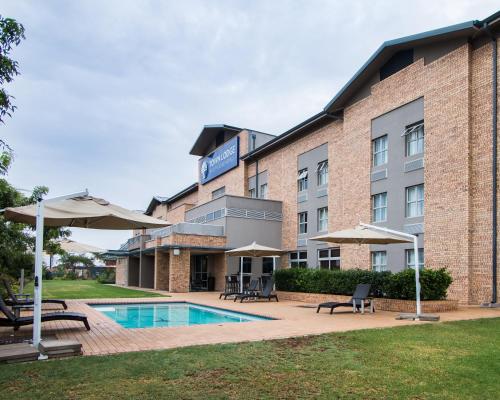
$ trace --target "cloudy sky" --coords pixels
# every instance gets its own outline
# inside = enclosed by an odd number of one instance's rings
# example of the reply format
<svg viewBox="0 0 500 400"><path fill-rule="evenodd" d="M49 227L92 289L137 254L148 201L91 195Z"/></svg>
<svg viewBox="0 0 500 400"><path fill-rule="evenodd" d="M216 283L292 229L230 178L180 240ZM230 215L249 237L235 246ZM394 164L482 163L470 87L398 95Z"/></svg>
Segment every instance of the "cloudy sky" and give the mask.
<svg viewBox="0 0 500 400"><path fill-rule="evenodd" d="M240 1L52 0L36 1L11 0L2 2L0 15L17 19L26 28L26 40L14 52L23 73L7 88L16 98L17 112L0 130L0 136L15 149L15 161L8 178L17 188L30 189L37 185L48 185L51 195L61 195L88 188L90 193L132 209L145 209L153 195L172 195L196 180L196 158L187 154L204 124L224 123L279 134L319 111L378 47L383 41L474 19L481 19L498 10L498 1L322 1L318 0L290 1ZM129 232L74 230L73 239L105 248L115 248L129 236Z"/></svg>

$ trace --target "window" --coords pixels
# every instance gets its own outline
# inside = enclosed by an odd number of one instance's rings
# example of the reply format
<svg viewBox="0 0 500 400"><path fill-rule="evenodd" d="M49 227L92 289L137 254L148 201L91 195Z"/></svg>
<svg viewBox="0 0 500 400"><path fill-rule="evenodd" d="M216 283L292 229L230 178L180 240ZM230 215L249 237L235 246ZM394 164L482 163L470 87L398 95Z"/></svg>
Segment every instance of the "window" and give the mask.
<svg viewBox="0 0 500 400"><path fill-rule="evenodd" d="M372 196L372 222L381 222L387 220L387 194L385 191L384 193L376 194Z"/></svg>
<svg viewBox="0 0 500 400"><path fill-rule="evenodd" d="M413 186L406 188L406 217L418 217L424 215L424 184Z"/></svg>
<svg viewBox="0 0 500 400"><path fill-rule="evenodd" d="M328 229L328 207L322 207L324 208L319 208L317 211L317 218L318 216L317 226L318 232L327 231Z"/></svg>
<svg viewBox="0 0 500 400"><path fill-rule="evenodd" d="M306 234L307 232L307 218L308 220L307 212L303 212L298 214L298 230L299 234Z"/></svg>
<svg viewBox="0 0 500 400"><path fill-rule="evenodd" d="M372 152L373 166L377 166L382 165L387 163L387 152L388 144L387 135L385 135L380 137L373 140L372 143Z"/></svg>
<svg viewBox="0 0 500 400"><path fill-rule="evenodd" d="M251 190L250 188L248 194L250 198L256 198L256 190L255 188L251 188Z"/></svg>
<svg viewBox="0 0 500 400"><path fill-rule="evenodd" d="M408 249L404 252L406 252L406 268L410 268L414 269L415 267L415 253L414 249ZM424 267L424 251L423 247L418 249L419 261L419 268L421 271Z"/></svg>
<svg viewBox="0 0 500 400"><path fill-rule="evenodd" d="M217 189L212 192L212 199L215 199L220 197L224 195L225 193L225 186L222 187Z"/></svg>
<svg viewBox="0 0 500 400"><path fill-rule="evenodd" d="M250 140L249 147L249 151L251 151L255 150L256 146L256 142L257 136L255 134L251 134L249 140Z"/></svg>
<svg viewBox="0 0 500 400"><path fill-rule="evenodd" d="M260 185L259 198L263 199L267 199L267 191L268 187L267 183Z"/></svg>
<svg viewBox="0 0 500 400"><path fill-rule="evenodd" d="M330 249L322 249L318 250L318 261L320 269L340 269L340 248L332 248Z"/></svg>
<svg viewBox="0 0 500 400"><path fill-rule="evenodd" d="M302 192L307 190L308 186L308 172L307 168L305 169L303 169L298 172L298 179L297 177L298 183L298 192Z"/></svg>
<svg viewBox="0 0 500 400"><path fill-rule="evenodd" d="M372 265L372 270L378 272L386 271L387 269L387 255L386 251L372 251L371 253Z"/></svg>
<svg viewBox="0 0 500 400"><path fill-rule="evenodd" d="M290 264L292 268L307 268L307 251L297 251L299 252L294 252L290 253Z"/></svg>
<svg viewBox="0 0 500 400"><path fill-rule="evenodd" d="M243 257L243 273L246 274L251 274L252 272L252 258L250 257Z"/></svg>
<svg viewBox="0 0 500 400"><path fill-rule="evenodd" d="M262 260L262 274L268 275L272 275L273 273L273 268L274 262L272 257L264 257Z"/></svg>
<svg viewBox="0 0 500 400"><path fill-rule="evenodd" d="M421 122L410 126L406 128L404 133L405 137L406 156L412 156L418 154L424 154L424 126L423 122Z"/></svg>
<svg viewBox="0 0 500 400"><path fill-rule="evenodd" d="M320 186L327 185L328 183L328 160L318 163L317 172L317 185Z"/></svg>

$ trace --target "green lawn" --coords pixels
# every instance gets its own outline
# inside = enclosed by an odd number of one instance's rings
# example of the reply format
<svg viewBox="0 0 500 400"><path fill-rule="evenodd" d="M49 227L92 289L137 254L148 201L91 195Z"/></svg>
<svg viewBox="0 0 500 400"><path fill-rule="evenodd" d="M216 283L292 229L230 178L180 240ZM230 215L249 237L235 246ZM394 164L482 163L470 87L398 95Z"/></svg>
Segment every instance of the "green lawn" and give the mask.
<svg viewBox="0 0 500 400"><path fill-rule="evenodd" d="M158 294L109 285L102 284L92 280L43 280L43 298L79 299L116 298L130 298L157 297L162 296ZM33 284L26 286L25 293L32 293L33 289Z"/></svg>
<svg viewBox="0 0 500 400"><path fill-rule="evenodd" d="M5 399L132 399L303 399L498 399L500 392L500 318L448 323L441 323L385 329L357 331L302 338L250 343L192 347L172 350L132 353L113 356L87 357L22 364L0 366L1 393Z"/></svg>

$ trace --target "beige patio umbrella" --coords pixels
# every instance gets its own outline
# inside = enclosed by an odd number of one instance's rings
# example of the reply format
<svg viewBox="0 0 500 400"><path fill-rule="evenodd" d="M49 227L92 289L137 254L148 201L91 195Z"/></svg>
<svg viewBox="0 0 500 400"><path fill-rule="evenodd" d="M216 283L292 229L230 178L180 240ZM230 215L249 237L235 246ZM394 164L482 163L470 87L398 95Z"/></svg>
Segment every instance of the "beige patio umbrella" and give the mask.
<svg viewBox="0 0 500 400"><path fill-rule="evenodd" d="M64 239L59 241L60 247L65 251L69 253L81 254L90 253L103 253L107 250L94 246L78 242L68 239Z"/></svg>
<svg viewBox="0 0 500 400"><path fill-rule="evenodd" d="M273 257L273 272L275 269L276 264L275 261L275 257L279 256L285 252L285 251L278 249L257 244L255 241L252 244L231 250L225 252L230 256L235 256L240 257L240 291L243 291L243 257Z"/></svg>
<svg viewBox="0 0 500 400"><path fill-rule="evenodd" d="M416 312L416 319L420 318L421 314L420 289L419 272L418 236L382 227L361 223L353 229L342 230L311 238L311 240L342 244L346 243L357 244L382 244L405 243L413 243L415 255Z"/></svg>
<svg viewBox="0 0 500 400"><path fill-rule="evenodd" d="M412 240L386 232L384 232L358 225L354 228L329 233L311 238L311 240L342 244L380 244L403 243L411 242Z"/></svg>
<svg viewBox="0 0 500 400"><path fill-rule="evenodd" d="M102 199L89 196L87 189L86 191L48 199L38 198L36 205L2 209L5 219L15 222L36 225L35 258L34 301L33 346L39 348L41 336L41 310L43 239L44 225L55 227L75 227L99 229L128 230L133 229L158 228L171 225L169 222L150 217L121 207Z"/></svg>
<svg viewBox="0 0 500 400"><path fill-rule="evenodd" d="M61 226L100 229L127 230L145 228L157 228L171 225L169 222L150 217L135 211L128 210L117 205L112 204L103 199L97 198L90 196L82 196L73 198L65 199L54 202L47 200L44 207L44 226L59 227ZM37 205L36 204L21 207L9 208L4 209L4 215L7 220L32 225L36 225Z"/></svg>

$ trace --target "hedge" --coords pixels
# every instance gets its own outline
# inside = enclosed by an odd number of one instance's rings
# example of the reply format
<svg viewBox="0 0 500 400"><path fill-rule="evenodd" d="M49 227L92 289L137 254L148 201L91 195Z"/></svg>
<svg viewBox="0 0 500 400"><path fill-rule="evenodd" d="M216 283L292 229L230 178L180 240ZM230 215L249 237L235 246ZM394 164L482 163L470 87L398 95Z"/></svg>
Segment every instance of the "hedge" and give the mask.
<svg viewBox="0 0 500 400"><path fill-rule="evenodd" d="M316 293L346 295L352 295L357 284L362 283L370 283L372 296L398 299L415 300L415 272L412 268L397 273L385 272L377 272L358 269L329 271L331 270L291 268L276 271L274 275L277 290L296 292ZM421 295L421 300L438 300L445 299L448 288L452 281L450 274L444 269L435 270L425 269L420 271Z"/></svg>

